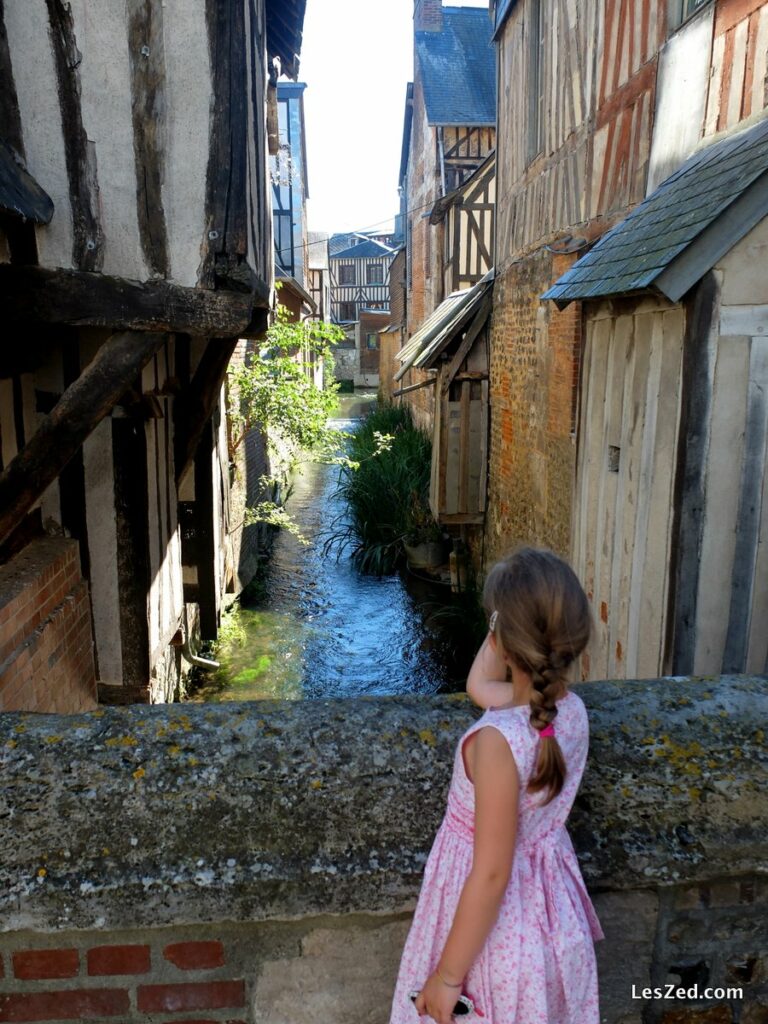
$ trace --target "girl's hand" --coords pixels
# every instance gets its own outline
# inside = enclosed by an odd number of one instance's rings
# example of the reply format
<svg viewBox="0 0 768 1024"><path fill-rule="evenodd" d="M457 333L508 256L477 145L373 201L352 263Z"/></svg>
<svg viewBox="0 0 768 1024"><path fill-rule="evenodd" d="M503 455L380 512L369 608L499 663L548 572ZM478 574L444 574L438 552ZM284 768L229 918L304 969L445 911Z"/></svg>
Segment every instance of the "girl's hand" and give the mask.
<svg viewBox="0 0 768 1024"><path fill-rule="evenodd" d="M433 972L427 980L414 1004L419 1014L425 1014L431 1017L438 1024L453 1024L452 1011L461 992L461 987L449 987Z"/></svg>

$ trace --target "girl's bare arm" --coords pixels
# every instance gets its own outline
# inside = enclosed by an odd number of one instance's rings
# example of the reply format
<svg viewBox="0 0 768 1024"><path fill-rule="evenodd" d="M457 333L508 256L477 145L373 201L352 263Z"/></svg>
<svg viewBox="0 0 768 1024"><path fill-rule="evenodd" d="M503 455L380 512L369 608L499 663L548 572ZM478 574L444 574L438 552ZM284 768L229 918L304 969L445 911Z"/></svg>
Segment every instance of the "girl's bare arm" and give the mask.
<svg viewBox="0 0 768 1024"><path fill-rule="evenodd" d="M450 1013L460 989L448 987L444 982L461 983L482 949L496 921L503 896L509 880L515 848L519 800L519 774L507 740L500 731L491 726L477 731L473 741L475 749L472 770L475 792L475 827L472 868L465 882L437 970L427 981L416 1004L419 1013L428 1013L440 1024L450 1022Z"/></svg>
<svg viewBox="0 0 768 1024"><path fill-rule="evenodd" d="M507 665L494 648L490 641L490 635L488 633L475 658L467 679L467 692L475 703L480 707L485 708L505 704L513 699L512 683L506 682Z"/></svg>

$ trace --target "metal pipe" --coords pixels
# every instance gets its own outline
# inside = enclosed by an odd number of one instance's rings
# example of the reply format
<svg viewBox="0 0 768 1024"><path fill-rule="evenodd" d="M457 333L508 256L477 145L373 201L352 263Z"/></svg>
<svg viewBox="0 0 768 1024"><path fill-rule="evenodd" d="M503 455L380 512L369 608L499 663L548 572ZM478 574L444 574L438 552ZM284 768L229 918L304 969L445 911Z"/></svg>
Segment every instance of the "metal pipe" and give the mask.
<svg viewBox="0 0 768 1024"><path fill-rule="evenodd" d="M182 646L182 654L185 659L195 667L205 670L212 671L217 670L221 667L219 662L211 659L204 658L192 653L189 644L188 637Z"/></svg>

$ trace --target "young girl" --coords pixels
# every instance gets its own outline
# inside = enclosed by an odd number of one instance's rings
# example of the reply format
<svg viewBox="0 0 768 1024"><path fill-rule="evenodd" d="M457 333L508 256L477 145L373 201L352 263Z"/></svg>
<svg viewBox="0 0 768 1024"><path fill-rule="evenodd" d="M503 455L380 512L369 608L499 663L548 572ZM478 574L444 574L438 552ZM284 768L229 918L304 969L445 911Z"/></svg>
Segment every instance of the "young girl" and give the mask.
<svg viewBox="0 0 768 1024"><path fill-rule="evenodd" d="M567 671L588 642L591 622L587 598L570 566L552 552L526 548L493 566L484 587L484 604L489 617L489 632L471 668L466 690L477 704L488 709L462 736L457 746L446 811L426 864L422 888L402 956L389 1024L417 1024L420 1014L448 1024L460 993L473 999L475 1018L489 1024L599 1024L598 991L594 942L605 937L586 890L565 823L584 772L588 746L588 722L584 703L567 685ZM421 990L415 1004L408 994Z"/></svg>

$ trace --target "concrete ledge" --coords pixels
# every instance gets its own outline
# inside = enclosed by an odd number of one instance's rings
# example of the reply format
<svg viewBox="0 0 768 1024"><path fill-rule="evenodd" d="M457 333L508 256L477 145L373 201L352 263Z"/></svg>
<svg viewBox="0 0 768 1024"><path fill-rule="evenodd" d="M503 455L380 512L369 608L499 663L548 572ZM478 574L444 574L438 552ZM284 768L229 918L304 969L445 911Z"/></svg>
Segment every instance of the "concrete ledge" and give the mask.
<svg viewBox="0 0 768 1024"><path fill-rule="evenodd" d="M75 716L0 714L0 929L5 932L153 926L300 918L315 914L394 913L412 909L425 859L441 817L457 739L480 712L464 697L415 697L241 704L115 707ZM591 712L591 757L570 829L591 890L629 891L768 871L768 762L762 727L768 718L768 677L734 677L583 684L576 688Z"/></svg>

